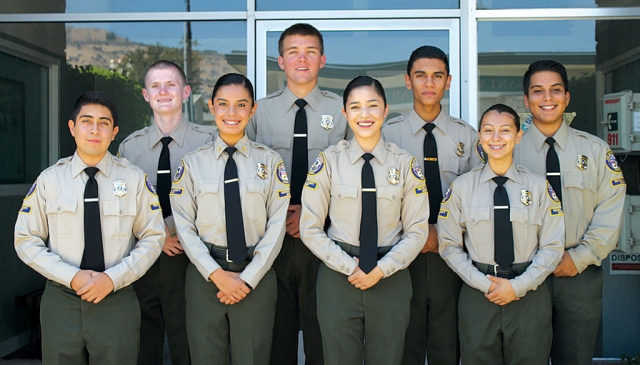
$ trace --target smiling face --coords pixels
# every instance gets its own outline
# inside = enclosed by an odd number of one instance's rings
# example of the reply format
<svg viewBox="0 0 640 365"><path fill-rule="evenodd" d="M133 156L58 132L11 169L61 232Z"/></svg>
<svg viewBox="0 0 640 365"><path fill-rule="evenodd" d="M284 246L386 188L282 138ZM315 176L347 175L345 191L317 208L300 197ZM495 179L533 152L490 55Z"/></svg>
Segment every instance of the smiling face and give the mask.
<svg viewBox="0 0 640 365"><path fill-rule="evenodd" d="M218 127L220 137L228 146L234 146L244 135L244 131L249 120L255 113L257 106L253 101L250 94L244 86L235 84L220 86L213 98L209 100L209 109L214 116L216 125Z"/></svg>
<svg viewBox="0 0 640 365"><path fill-rule="evenodd" d="M149 70L145 79L145 87L142 92L144 98L150 105L155 114L169 116L182 112L182 107L183 101L189 97L191 91L190 86L185 85L179 72L174 67L163 67Z"/></svg>
<svg viewBox="0 0 640 365"><path fill-rule="evenodd" d="M97 165L107 152L109 146L117 134L119 129L118 126L114 127L112 115L108 108L104 106L96 104L90 104L82 106L75 121L69 119L68 124L71 134L74 138L76 143L78 156L89 166L93 166Z"/></svg>
<svg viewBox="0 0 640 365"><path fill-rule="evenodd" d="M512 159L512 153L516 144L520 143L522 132L517 130L513 116L507 113L500 113L496 111L491 111L485 115L481 121L479 132L479 139L482 147L490 163L501 162L507 162L510 166Z"/></svg>
<svg viewBox="0 0 640 365"><path fill-rule="evenodd" d="M533 117L533 121L536 125L551 126L555 126L559 127L563 121L563 114L570 101L570 94L566 91L560 74L550 71L542 71L531 75L530 85L524 98L525 105L530 111Z"/></svg>
<svg viewBox="0 0 640 365"><path fill-rule="evenodd" d="M375 146L380 138L381 134L381 128L388 113L388 108L383 99L372 86L361 86L351 90L346 101L343 112L356 139L364 149L366 145Z"/></svg>
<svg viewBox="0 0 640 365"><path fill-rule="evenodd" d="M283 55L278 57L278 63L280 68L285 71L287 79L287 83L290 87L311 85L316 86L319 70L324 67L326 60L325 55L321 54L320 42L318 38L313 36L292 35L286 37L283 42Z"/></svg>
<svg viewBox="0 0 640 365"><path fill-rule="evenodd" d="M414 98L414 107L421 108L439 106L441 101L445 94L446 90L449 90L451 81L451 75L448 75L446 65L440 59L430 58L420 58L415 61L409 75L405 75L405 80L407 89L412 90Z"/></svg>

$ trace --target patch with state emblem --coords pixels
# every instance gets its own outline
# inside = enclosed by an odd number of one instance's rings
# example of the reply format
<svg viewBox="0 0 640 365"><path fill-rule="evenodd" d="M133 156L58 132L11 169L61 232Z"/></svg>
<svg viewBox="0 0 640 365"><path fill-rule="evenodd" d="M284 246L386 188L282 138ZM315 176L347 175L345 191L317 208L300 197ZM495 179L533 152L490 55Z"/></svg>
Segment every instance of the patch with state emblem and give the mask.
<svg viewBox="0 0 640 365"><path fill-rule="evenodd" d="M154 187L148 178L146 174L145 175L145 185L147 189L151 194L156 195L157 195L156 191Z"/></svg>
<svg viewBox="0 0 640 365"><path fill-rule="evenodd" d="M421 169L415 157L413 157L411 161L411 170L415 178L419 180L425 180L425 178Z"/></svg>
<svg viewBox="0 0 640 365"><path fill-rule="evenodd" d="M606 156L606 164L609 169L613 172L617 174L623 173L622 172L618 164L614 154L611 150L608 150Z"/></svg>
<svg viewBox="0 0 640 365"><path fill-rule="evenodd" d="M276 167L276 171L277 177L280 182L285 185L289 185L288 175L287 174L284 163L283 161L280 161Z"/></svg>
<svg viewBox="0 0 640 365"><path fill-rule="evenodd" d="M316 175L321 172L325 165L325 160L324 153L320 153L310 168L308 175Z"/></svg>
<svg viewBox="0 0 640 365"><path fill-rule="evenodd" d="M547 185L547 189L548 196L554 203L559 204L561 203L554 190L550 183L547 181L546 180Z"/></svg>
<svg viewBox="0 0 640 365"><path fill-rule="evenodd" d="M477 155L483 163L486 163L486 156L482 147L479 140L476 142L475 151Z"/></svg>
<svg viewBox="0 0 640 365"><path fill-rule="evenodd" d="M37 186L37 181L32 184L32 185L24 199L26 199L33 195L36 190Z"/></svg>
<svg viewBox="0 0 640 365"><path fill-rule="evenodd" d="M444 204L448 202L451 197L452 193L452 191L453 183L452 183L446 192L441 203L442 204Z"/></svg>
<svg viewBox="0 0 640 365"><path fill-rule="evenodd" d="M174 176L173 182L179 182L182 178L185 171L185 167L184 160L182 160L179 165Z"/></svg>

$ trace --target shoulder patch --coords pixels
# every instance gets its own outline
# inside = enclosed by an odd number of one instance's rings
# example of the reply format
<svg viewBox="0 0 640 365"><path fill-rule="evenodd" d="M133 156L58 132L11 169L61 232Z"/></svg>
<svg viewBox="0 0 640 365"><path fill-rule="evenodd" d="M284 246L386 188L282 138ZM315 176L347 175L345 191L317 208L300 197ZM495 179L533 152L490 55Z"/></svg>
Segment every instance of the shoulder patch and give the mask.
<svg viewBox="0 0 640 365"><path fill-rule="evenodd" d="M610 183L612 187L615 187L627 185L626 184L624 177L619 177L621 178L616 178L611 180Z"/></svg>
<svg viewBox="0 0 640 365"><path fill-rule="evenodd" d="M615 173L618 174L622 173L622 172L618 164L614 154L611 150L608 150L606 156L606 164L609 169L610 170Z"/></svg>
<svg viewBox="0 0 640 365"><path fill-rule="evenodd" d="M151 194L156 195L157 195L155 189L152 184L148 178L146 174L145 175L145 185L147 189Z"/></svg>
<svg viewBox="0 0 640 365"><path fill-rule="evenodd" d="M446 192L441 203L442 204L444 204L448 202L451 197L452 193L452 191L453 183L452 183Z"/></svg>
<svg viewBox="0 0 640 365"><path fill-rule="evenodd" d="M412 157L411 164L411 169L413 174L416 179L421 180L425 180L425 178L419 165L415 157Z"/></svg>
<svg viewBox="0 0 640 365"><path fill-rule="evenodd" d="M37 182L38 181L34 182L26 195L24 199L26 200L27 199L31 196L33 195L37 188Z"/></svg>
<svg viewBox="0 0 640 365"><path fill-rule="evenodd" d="M317 182L309 179L306 179L305 183L304 184L304 188L307 188L311 190L316 190L317 186Z"/></svg>
<svg viewBox="0 0 640 365"><path fill-rule="evenodd" d="M284 163L283 161L280 161L276 167L276 171L277 177L280 182L285 185L289 185L288 175L287 174Z"/></svg>
<svg viewBox="0 0 640 365"><path fill-rule="evenodd" d="M486 163L487 159L479 140L476 142L475 151L477 155L483 163Z"/></svg>
<svg viewBox="0 0 640 365"><path fill-rule="evenodd" d="M546 181L547 187L547 192L548 196L553 202L557 204L561 204L561 203L549 181L548 180Z"/></svg>
<svg viewBox="0 0 640 365"><path fill-rule="evenodd" d="M316 175L322 171L325 165L325 157L323 152L321 152L317 157L310 169L308 174L311 175Z"/></svg>
<svg viewBox="0 0 640 365"><path fill-rule="evenodd" d="M182 179L185 169L184 159L183 161L182 159L174 175L173 182L175 183L179 182Z"/></svg>

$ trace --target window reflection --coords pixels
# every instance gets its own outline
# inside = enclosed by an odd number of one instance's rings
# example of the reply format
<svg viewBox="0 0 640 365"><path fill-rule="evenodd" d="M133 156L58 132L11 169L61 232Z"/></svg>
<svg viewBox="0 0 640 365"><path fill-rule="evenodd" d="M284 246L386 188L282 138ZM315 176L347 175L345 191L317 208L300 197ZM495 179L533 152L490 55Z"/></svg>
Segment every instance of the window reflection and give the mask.
<svg viewBox="0 0 640 365"><path fill-rule="evenodd" d="M459 0L454 0L425 1L405 0L395 0L391 1L387 0L327 0L323 1L303 0L256 0L256 9L261 11L290 10L384 10L407 9L454 9L459 8Z"/></svg>

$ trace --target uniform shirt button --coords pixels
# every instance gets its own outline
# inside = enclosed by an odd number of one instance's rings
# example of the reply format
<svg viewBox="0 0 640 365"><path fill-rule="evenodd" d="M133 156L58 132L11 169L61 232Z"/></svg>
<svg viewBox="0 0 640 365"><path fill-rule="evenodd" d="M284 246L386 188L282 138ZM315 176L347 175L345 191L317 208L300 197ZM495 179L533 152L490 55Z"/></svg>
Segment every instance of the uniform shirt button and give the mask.
<svg viewBox="0 0 640 365"><path fill-rule="evenodd" d="M59 208L58 206L57 211L60 212L61 210L60 206Z"/></svg>
<svg viewBox="0 0 640 365"><path fill-rule="evenodd" d="M122 215L123 213L122 209L121 211L120 209L119 214Z"/></svg>
<svg viewBox="0 0 640 365"><path fill-rule="evenodd" d="M340 270L345 271L345 269L344 265L341 265L340 268Z"/></svg>
<svg viewBox="0 0 640 365"><path fill-rule="evenodd" d="M329 261L330 261L330 256L326 256L326 260Z"/></svg>

